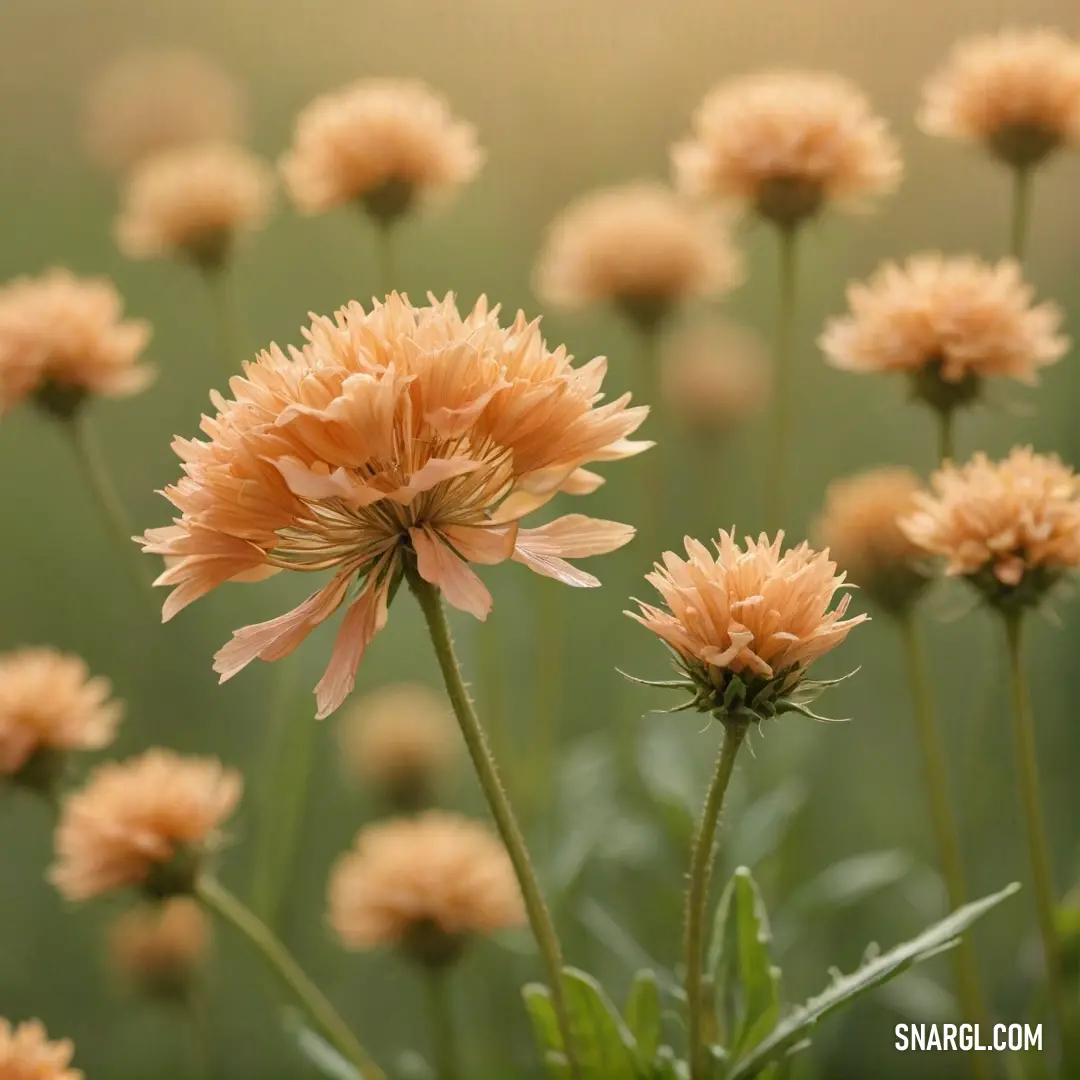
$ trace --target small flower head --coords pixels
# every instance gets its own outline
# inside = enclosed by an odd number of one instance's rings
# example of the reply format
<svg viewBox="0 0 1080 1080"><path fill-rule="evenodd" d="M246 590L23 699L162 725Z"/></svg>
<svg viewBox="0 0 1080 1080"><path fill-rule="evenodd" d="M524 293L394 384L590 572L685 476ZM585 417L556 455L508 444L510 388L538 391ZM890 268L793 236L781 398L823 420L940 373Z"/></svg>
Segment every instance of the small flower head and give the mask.
<svg viewBox="0 0 1080 1080"><path fill-rule="evenodd" d="M720 436L732 430L762 408L770 396L772 379L769 353L759 336L734 322L713 319L692 326L668 343L661 358L660 389L667 411L687 430L706 437Z"/></svg>
<svg viewBox="0 0 1080 1080"><path fill-rule="evenodd" d="M1003 461L994 463L981 452L962 468L948 464L931 477L931 492L917 494L915 511L900 521L905 534L924 551L947 559L945 574L966 577L992 605L1008 612L1037 604L1066 573L1080 567L1080 478L1056 456L1036 454L1030 447L1016 448Z"/></svg>
<svg viewBox="0 0 1080 1080"><path fill-rule="evenodd" d="M836 563L872 600L891 613L903 613L919 596L932 578L925 565L927 555L900 529L899 520L915 510L915 497L922 487L919 479L909 468L885 467L867 471L833 483L828 489L825 508L817 527L819 537Z"/></svg>
<svg viewBox="0 0 1080 1080"><path fill-rule="evenodd" d="M354 849L340 860L332 874L329 889L330 922L346 948L362 950L388 945L399 946L420 963L437 968L454 962L470 936L522 925L525 921L524 906L508 854L500 842L481 824L449 813L432 811L418 818L398 820L365 828L358 834Z"/></svg>
<svg viewBox="0 0 1080 1080"><path fill-rule="evenodd" d="M903 172L899 149L884 120L874 114L864 94L847 80L832 74L777 72L740 77L720 85L708 94L694 115L693 136L673 147L673 161L678 188L695 197L713 197L741 204L784 229L793 228L831 203L859 206L896 188Z"/></svg>
<svg viewBox="0 0 1080 1080"><path fill-rule="evenodd" d="M813 717L806 704L828 683L812 682L804 678L813 662L842 642L853 627L868 619L865 614L845 619L850 595L831 606L845 579L827 553L815 552L807 543L782 551L783 532L771 541L764 534L740 547L731 534L721 530L713 555L700 541L685 538L686 560L669 551L645 579L658 590L666 606L657 607L638 601L639 612L625 612L667 643L686 679L673 684L694 694L683 707L711 713L724 722L748 723L793 710Z"/></svg>
<svg viewBox="0 0 1080 1080"><path fill-rule="evenodd" d="M54 269L38 277L20 277L0 288L0 415L31 396L40 407L62 418L68 418L88 396L124 397L142 391L153 377L152 369L138 362L151 333L148 322L122 318L122 299L108 279L81 279L62 269Z"/></svg>
<svg viewBox="0 0 1080 1080"><path fill-rule="evenodd" d="M149 530L141 540L146 551L168 557L168 568L156 583L175 587L162 612L166 619L226 581L254 581L280 570L302 573L333 571L333 576L296 609L267 622L239 629L216 657L215 669L227 680L255 659L277 660L294 650L317 625L347 606L330 663L316 690L319 717L332 713L351 691L360 657L387 619L389 602L406 574L436 586L449 604L485 620L492 598L470 564L492 564L511 559L573 586L595 586L598 581L565 560L611 552L631 540L633 528L570 514L530 530L520 520L560 492L587 494L603 481L584 465L626 457L650 446L627 438L644 420L648 408L629 408L629 395L599 404L606 362L600 357L577 369L563 347L549 351L537 324L520 316L506 329L484 299L462 317L450 297L418 308L396 293L368 312L355 302L331 319L315 318L303 348L286 355L274 345L230 382L235 401L213 393L217 416L203 418L206 441L179 439L174 443L186 476L164 493L181 513L173 526Z"/></svg>
<svg viewBox="0 0 1080 1080"><path fill-rule="evenodd" d="M976 399L986 378L1007 378L1034 385L1040 369L1059 360L1068 349L1068 339L1059 333L1062 312L1052 303L1033 304L1033 290L1023 282L1018 263L1008 258L990 266L972 257L948 258L932 254L914 256L901 266L886 262L866 284L853 284L848 291L850 314L830 320L819 343L830 363L839 368L857 372L902 372L910 378L914 396L944 413Z"/></svg>
<svg viewBox="0 0 1080 1080"><path fill-rule="evenodd" d="M982 144L996 157L1012 167L1025 169L1039 164L1059 146L1080 143L1080 46L1059 30L1044 28L1009 29L964 40L957 45L943 67L926 82L918 122L927 134Z"/></svg>
<svg viewBox="0 0 1080 1080"><path fill-rule="evenodd" d="M40 646L0 655L0 776L12 777L16 782L49 790L61 771L65 754L71 751L99 750L112 741L124 707L111 697L111 685L105 677L91 677L83 659Z"/></svg>
<svg viewBox="0 0 1080 1080"><path fill-rule="evenodd" d="M84 1075L80 1070L68 1068L75 1050L70 1040L49 1041L45 1028L38 1020L27 1021L13 1028L7 1020L0 1018L0 1080L83 1080Z"/></svg>
<svg viewBox="0 0 1080 1080"><path fill-rule="evenodd" d="M246 125L244 97L232 78L206 55L186 49L157 49L126 54L101 73L89 90L85 100L84 131L87 148L96 162L107 170L123 173L148 157L185 145L242 138Z"/></svg>
<svg viewBox="0 0 1080 1080"><path fill-rule="evenodd" d="M445 194L475 178L484 160L472 125L454 118L445 100L420 81L396 79L364 79L336 92L321 95L305 108L298 118L292 147L281 161L281 171L290 194L300 210L313 215L346 203L357 203L381 223L388 225L432 197Z"/></svg>
<svg viewBox="0 0 1080 1080"><path fill-rule="evenodd" d="M95 769L85 787L65 800L55 837L56 858L49 878L67 900L79 901L125 887L141 887L147 894L161 898L191 892L204 856L219 844L221 823L235 810L242 790L241 776L212 758L187 758L163 749L154 749L125 762L105 764Z"/></svg>
<svg viewBox="0 0 1080 1080"><path fill-rule="evenodd" d="M197 901L189 897L174 897L159 904L142 904L118 917L110 927L109 942L110 959L116 970L148 997L169 1001L185 1000L207 956L211 940L211 929L207 915Z"/></svg>
<svg viewBox="0 0 1080 1080"><path fill-rule="evenodd" d="M412 812L429 804L439 779L447 770L458 753L460 738L443 695L422 684L406 683L382 687L372 692L352 706L344 718L341 730L342 747L346 764L351 773L381 792L389 806L401 812Z"/></svg>
<svg viewBox="0 0 1080 1080"><path fill-rule="evenodd" d="M271 169L258 158L240 147L226 144L202 144L164 152L145 161L131 175L116 228L119 246L128 256L138 259L181 255L205 269L216 269L226 260L239 233L263 226L271 208L274 179Z"/></svg>
<svg viewBox="0 0 1080 1080"><path fill-rule="evenodd" d="M639 183L595 192L573 203L552 223L535 272L537 294L551 305L572 310L599 303L612 303L642 329L650 330L686 298L724 294L742 281L743 263L717 213L692 204L660 184Z"/></svg>

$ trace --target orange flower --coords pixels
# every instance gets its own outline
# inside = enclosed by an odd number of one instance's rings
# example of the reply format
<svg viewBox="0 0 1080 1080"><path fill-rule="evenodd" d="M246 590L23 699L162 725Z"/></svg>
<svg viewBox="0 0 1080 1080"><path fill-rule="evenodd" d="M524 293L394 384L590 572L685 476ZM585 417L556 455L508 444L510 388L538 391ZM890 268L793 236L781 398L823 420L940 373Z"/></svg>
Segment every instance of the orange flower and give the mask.
<svg viewBox="0 0 1080 1080"><path fill-rule="evenodd" d="M123 711L121 703L110 699L112 685L103 677L90 677L86 664L77 656L62 654L52 648L41 647L23 649L0 656L0 774L17 775L36 753L102 749L111 742Z"/></svg>
<svg viewBox="0 0 1080 1080"><path fill-rule="evenodd" d="M84 137L91 156L106 169L122 173L149 157L184 145L242 138L246 125L246 105L235 81L208 56L188 49L152 49L132 52L113 62L90 87L85 100Z"/></svg>
<svg viewBox="0 0 1080 1080"><path fill-rule="evenodd" d="M733 289L743 278L742 261L717 213L691 204L659 184L640 183L598 191L571 204L551 225L536 271L536 293L550 304L572 310L596 303L611 302L636 321L650 327L684 299L696 296L714 296Z"/></svg>
<svg viewBox="0 0 1080 1080"><path fill-rule="evenodd" d="M87 395L128 396L145 388L153 376L152 369L137 363L151 333L145 320L121 320L122 301L111 282L101 278L81 279L62 269L54 269L37 278L20 277L0 288L0 414L33 394L47 407L60 406L60 399L77 402Z"/></svg>
<svg viewBox="0 0 1080 1080"><path fill-rule="evenodd" d="M318 213L346 203L359 202L377 218L389 222L411 209L417 200L445 193L475 178L483 162L483 152L477 147L475 130L470 124L454 119L446 102L421 81L396 79L364 79L336 92L321 95L299 115L292 148L279 164L289 193L303 213Z"/></svg>
<svg viewBox="0 0 1080 1080"><path fill-rule="evenodd" d="M239 147L226 144L203 144L169 151L146 160L134 171L125 194L123 208L116 227L118 243L124 253L135 259L182 255L210 268L221 264L238 232L260 228L269 214L272 199L273 173L259 158Z"/></svg>
<svg viewBox="0 0 1080 1080"><path fill-rule="evenodd" d="M1062 313L1053 303L1032 304L1033 289L1023 283L1018 263L1007 258L992 266L972 257L950 258L927 254L913 256L902 266L886 262L865 285L853 284L847 292L852 314L830 320L818 342L830 363L839 368L859 372L904 372L911 376L916 394L933 407L946 410L977 396L983 377L1008 377L1030 385L1036 382L1039 369L1058 361L1068 349L1068 339L1058 333Z"/></svg>
<svg viewBox="0 0 1080 1080"><path fill-rule="evenodd" d="M948 464L931 477L932 492L916 495L916 511L899 522L910 540L928 553L947 558L946 574L968 577L997 605L1036 603L1063 572L1080 567L1080 479L1057 456L1035 454L1031 447L1015 448L1004 461L993 463L981 452L962 468Z"/></svg>
<svg viewBox="0 0 1080 1080"><path fill-rule="evenodd" d="M625 612L668 644L689 680L680 684L695 694L687 706L722 715L758 719L789 710L809 713L804 704L809 698L800 686L811 664L843 641L851 629L867 619L865 614L844 620L850 598L847 594L831 609L834 597L846 579L826 553L815 552L806 543L782 552L783 532L771 541L764 534L740 547L730 533L720 530L715 557L697 539L685 538L686 560L669 551L646 578L662 596L667 608L660 608L638 601L640 612ZM816 692L824 684L810 682L804 690Z"/></svg>
<svg viewBox="0 0 1080 1080"><path fill-rule="evenodd" d="M694 115L694 136L674 146L672 156L678 187L694 197L714 197L748 205L760 215L788 228L817 213L828 201L860 207L870 198L891 192L901 180L902 165L896 141L858 88L835 74L772 72L734 78L710 91Z"/></svg>
<svg viewBox="0 0 1080 1080"><path fill-rule="evenodd" d="M571 514L533 529L521 528L520 519L561 492L589 493L603 481L583 466L633 455L651 444L627 441L649 410L628 407L629 395L598 406L606 362L600 357L577 369L563 347L549 352L535 323L519 317L505 330L483 299L463 319L450 298L417 309L396 293L367 313L355 302L331 319L315 318L303 348L286 355L274 345L230 382L235 401L212 394L218 415L202 422L208 441L178 439L174 444L186 476L164 493L182 513L174 526L149 530L140 542L172 563L156 583L176 587L163 608L165 620L225 581L251 581L283 569L299 572L333 571L333 578L294 610L268 622L241 628L216 656L215 668L225 681L255 659L278 660L349 600L328 670L316 689L319 717L332 713L351 691L362 654L387 617L389 601L407 569L439 588L448 603L485 620L492 597L469 564L490 564L512 559L573 586L595 586L599 582L564 560L609 552L631 540L632 527Z"/></svg>
<svg viewBox="0 0 1080 1080"><path fill-rule="evenodd" d="M913 512L922 485L917 475L907 468L883 467L869 470L831 484L828 489L825 508L817 527L818 535L837 565L847 573L853 582L886 610L896 612L905 610L919 595L931 578L920 564L926 555L900 528L899 519Z"/></svg>
<svg viewBox="0 0 1080 1080"><path fill-rule="evenodd" d="M338 861L329 885L330 921L346 948L369 949L384 945L402 945L423 961L437 965L455 959L466 937L525 924L526 914L510 859L502 845L483 825L456 815L433 811L414 819L399 820L365 828L357 836L354 850Z"/></svg>
<svg viewBox="0 0 1080 1080"><path fill-rule="evenodd" d="M46 1030L39 1020L34 1020L22 1023L13 1029L8 1021L0 1018L0 1080L84 1080L82 1071L67 1068L75 1050L70 1040L48 1041Z"/></svg>
<svg viewBox="0 0 1080 1080"><path fill-rule="evenodd" d="M1038 163L1060 145L1080 143L1080 46L1058 29L1026 28L981 35L959 42L941 70L927 81L917 122L928 134L985 144L992 153L1012 166L1026 168Z"/></svg>
<svg viewBox="0 0 1080 1080"><path fill-rule="evenodd" d="M429 801L435 781L450 765L460 749L460 736L444 695L422 684L406 683L381 687L368 694L347 712L341 728L341 741L345 762L353 774L382 791L391 804L403 811L415 810Z"/></svg>
<svg viewBox="0 0 1080 1080"><path fill-rule="evenodd" d="M152 996L171 998L184 995L209 950L211 930L207 915L197 901L188 897L174 897L161 904L143 904L117 918L112 925L109 936L110 956L117 970Z"/></svg>
<svg viewBox="0 0 1080 1080"><path fill-rule="evenodd" d="M142 885L152 894L164 896L191 891L200 856L217 843L219 826L238 804L242 788L241 777L212 758L186 758L167 750L154 749L123 763L106 763L95 770L84 788L66 799L55 835L56 858L49 878L67 900L81 900L124 887Z"/></svg>

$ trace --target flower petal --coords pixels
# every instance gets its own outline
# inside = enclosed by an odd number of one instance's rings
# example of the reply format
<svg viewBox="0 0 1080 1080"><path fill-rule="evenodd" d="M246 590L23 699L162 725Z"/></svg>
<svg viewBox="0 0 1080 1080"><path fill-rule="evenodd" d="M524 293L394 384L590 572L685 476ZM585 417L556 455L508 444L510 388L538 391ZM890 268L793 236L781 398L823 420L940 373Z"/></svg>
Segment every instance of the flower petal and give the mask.
<svg viewBox="0 0 1080 1080"><path fill-rule="evenodd" d="M492 565L505 561L512 556L518 533L518 524L512 521L509 525L497 527L443 526L439 531L453 547L458 554L469 562Z"/></svg>
<svg viewBox="0 0 1080 1080"><path fill-rule="evenodd" d="M492 607L492 598L480 579L459 556L428 528L411 528L410 535L417 558L417 568L422 578L440 589L449 604L474 616L481 621L485 620Z"/></svg>
<svg viewBox="0 0 1080 1080"><path fill-rule="evenodd" d="M415 496L424 492L444 481L473 472L482 467L483 462L463 457L431 458L416 472L411 477L407 484L387 494L387 497L402 504L408 504Z"/></svg>
<svg viewBox="0 0 1080 1080"><path fill-rule="evenodd" d="M581 514L570 514L555 519L539 527L518 531L517 549L535 555L554 555L570 558L579 558L608 553L622 547L632 539L636 531L634 527L617 522L591 518Z"/></svg>

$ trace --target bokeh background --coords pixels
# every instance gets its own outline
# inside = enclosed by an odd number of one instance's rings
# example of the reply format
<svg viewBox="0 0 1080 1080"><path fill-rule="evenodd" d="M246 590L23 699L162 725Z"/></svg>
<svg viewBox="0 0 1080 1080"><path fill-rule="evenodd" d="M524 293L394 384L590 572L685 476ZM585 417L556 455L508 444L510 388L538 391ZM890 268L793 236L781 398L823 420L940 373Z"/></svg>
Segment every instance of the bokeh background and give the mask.
<svg viewBox="0 0 1080 1080"><path fill-rule="evenodd" d="M111 240L116 188L86 161L78 123L86 83L122 52L147 46L192 45L229 67L251 95L254 147L272 159L286 147L295 113L316 93L365 74L418 75L448 95L457 113L476 122L489 157L481 178L441 215L409 223L400 236L400 284L416 298L453 289L465 305L484 292L510 310L541 311L529 275L545 224L572 197L596 186L667 174L667 150L703 93L723 76L769 66L836 69L862 84L902 138L908 173L900 193L869 218L828 217L807 231L799 312L797 449L786 519L793 540L808 534L829 480L876 463L932 464L931 418L904 403L901 386L828 370L812 343L826 315L842 310L844 283L915 249L1003 253L1009 212L1006 176L975 153L919 135L912 120L920 82L958 36L1017 22L1080 29L1080 10L1064 0L821 0L815 4L765 0L455 0L304 0L6 0L0 10L0 280L58 264L115 278L132 313L152 319L158 382L139 399L94 405L94 425L137 528L165 523L168 507L154 492L177 475L171 435L192 435L224 368L203 283L183 265L127 263ZM223 589L162 628L150 624L56 429L27 409L0 422L0 647L47 643L83 654L129 704L116 754L159 743L216 755L244 769L249 787L221 873L237 890L247 890L270 759L283 722L315 769L282 911L282 934L381 1061L426 1045L417 985L397 957L345 955L326 929L324 893L329 866L375 809L370 796L342 779L334 719L304 724L329 638L316 633L299 654L291 694L265 664L218 688L210 657L235 627L279 612L306 593L305 581ZM469 673L495 655L499 682L487 678L488 718L557 909L568 957L621 995L639 962L670 972L679 959L679 910L691 815L702 792L718 736L693 715L649 716L662 697L624 682L614 668L665 678L664 651L621 612L656 553L639 541L594 565L605 587L572 595L513 566L486 573L496 597L491 638L456 623ZM824 986L831 963L850 970L869 941L899 942L943 912L897 640L881 617L825 662L827 676L862 667L828 702L850 725L826 727L791 718L767 728L741 763L727 817L726 864L753 863L771 910L787 1000L798 1001ZM51 1032L72 1036L90 1080L190 1075L183 1025L126 995L103 965L103 930L119 907L109 902L69 911L45 881L52 817L29 796L0 792L0 1016L42 1016ZM936 694L950 746L973 895L1027 878L1004 715L1003 649L994 626L957 591L940 590L925 611ZM236 274L247 347L297 341L308 311L328 312L379 287L372 230L347 211L304 220L283 200L272 225L244 249ZM724 443L704 448L659 419L668 505L654 532L668 543L728 526L761 528L765 420L756 417ZM1061 888L1080 880L1076 840L1080 738L1074 716L1080 609L1066 602L1033 629L1031 655L1047 813ZM832 1080L952 1075L963 1063L894 1053L890 1029L902 1019L947 1019L947 972L931 964L825 1025L794 1075ZM217 1076L304 1077L307 1067L277 1023L276 1001L255 959L223 931L209 989ZM526 942L480 945L464 964L457 1002L472 1077L539 1075L515 988L539 971ZM1074 459L1078 377L1072 356L1048 372L1038 393L1006 393L960 420L958 451L1002 453L1018 441ZM1080 161L1063 154L1039 176L1028 272L1040 295L1058 298L1075 323L1080 275ZM1032 911L1023 893L978 929L978 946L997 1012L1009 1021L1026 1019L1034 960ZM361 667L358 692L393 679L438 679L416 608L404 592ZM610 356L609 390L645 390L634 339L616 317L547 315L546 333L581 357ZM771 235L752 227L742 234L751 275L727 311L769 335L776 265ZM644 458L606 468L609 483L589 499L589 513L641 523ZM557 678L538 635L538 611L559 620ZM463 768L446 802L481 813L473 780Z"/></svg>

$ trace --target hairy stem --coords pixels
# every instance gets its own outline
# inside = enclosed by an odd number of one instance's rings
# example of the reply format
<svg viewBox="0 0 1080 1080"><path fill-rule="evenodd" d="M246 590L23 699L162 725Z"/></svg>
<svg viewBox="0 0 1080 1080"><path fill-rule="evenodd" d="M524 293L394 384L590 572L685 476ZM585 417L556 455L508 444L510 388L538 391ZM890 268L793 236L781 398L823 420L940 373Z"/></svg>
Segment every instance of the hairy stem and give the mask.
<svg viewBox="0 0 1080 1080"><path fill-rule="evenodd" d="M725 795L732 775L737 754L746 734L746 724L730 722L724 724L723 741L700 821L693 849L685 913L686 990L688 1017L690 1080L705 1080L709 1076L704 1042L705 1028L703 1022L705 1007L703 979L704 939L709 893L715 856L716 834Z"/></svg>
<svg viewBox="0 0 1080 1080"><path fill-rule="evenodd" d="M511 860L521 889L531 927L545 965L554 1007L565 1047L571 1075L578 1080L580 1076L565 1000L562 979L562 958L560 944L515 814L501 781L485 732L463 681L438 588L423 580L416 571L410 571L408 580L423 612L448 694L484 795Z"/></svg>

